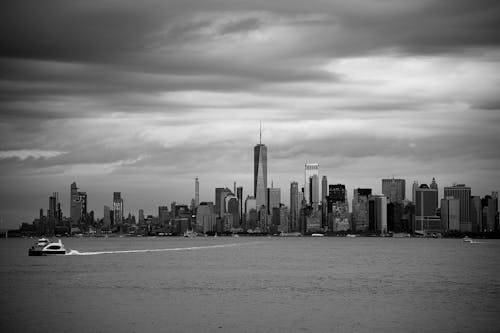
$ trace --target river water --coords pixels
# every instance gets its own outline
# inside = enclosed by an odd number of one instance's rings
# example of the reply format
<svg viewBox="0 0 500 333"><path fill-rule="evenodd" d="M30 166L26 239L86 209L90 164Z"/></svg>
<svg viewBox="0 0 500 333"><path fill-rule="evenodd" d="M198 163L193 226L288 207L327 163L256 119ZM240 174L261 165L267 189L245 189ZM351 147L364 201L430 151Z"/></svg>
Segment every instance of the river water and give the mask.
<svg viewBox="0 0 500 333"><path fill-rule="evenodd" d="M27 251L33 239L0 239L0 332L115 332L305 332L500 332L500 240L486 240L472 244L453 239L329 238L274 238L256 237L166 238L66 238L63 242L72 255L39 257L27 257Z"/></svg>

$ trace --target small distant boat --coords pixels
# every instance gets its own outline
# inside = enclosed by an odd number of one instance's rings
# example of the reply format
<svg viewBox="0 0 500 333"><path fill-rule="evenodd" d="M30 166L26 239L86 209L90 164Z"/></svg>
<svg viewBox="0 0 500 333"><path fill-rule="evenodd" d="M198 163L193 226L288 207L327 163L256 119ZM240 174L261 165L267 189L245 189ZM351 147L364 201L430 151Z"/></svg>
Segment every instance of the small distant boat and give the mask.
<svg viewBox="0 0 500 333"><path fill-rule="evenodd" d="M46 238L42 238L38 239L38 240L36 244L36 246L40 246L43 247L49 244L51 242Z"/></svg>
<svg viewBox="0 0 500 333"><path fill-rule="evenodd" d="M197 233L192 230L187 230L186 232L185 230L184 237L196 237L197 235Z"/></svg>
<svg viewBox="0 0 500 333"><path fill-rule="evenodd" d="M324 234L318 233L314 233L310 236L315 237L324 237Z"/></svg>
<svg viewBox="0 0 500 333"><path fill-rule="evenodd" d="M464 241L462 242L467 242L471 243L474 241L472 239L467 236L465 236L462 240Z"/></svg>
<svg viewBox="0 0 500 333"><path fill-rule="evenodd" d="M28 254L30 256L40 256L58 254L66 254L66 251L60 239L55 243L50 243L49 239L42 238L29 249Z"/></svg>
<svg viewBox="0 0 500 333"><path fill-rule="evenodd" d="M300 237L303 235L299 232L286 233L282 231L281 232L279 235L281 237Z"/></svg>
<svg viewBox="0 0 500 333"><path fill-rule="evenodd" d="M237 238L241 237L237 234L233 234L232 236L236 238Z"/></svg>
<svg viewBox="0 0 500 333"><path fill-rule="evenodd" d="M347 234L346 237L353 238L358 236L354 234Z"/></svg>

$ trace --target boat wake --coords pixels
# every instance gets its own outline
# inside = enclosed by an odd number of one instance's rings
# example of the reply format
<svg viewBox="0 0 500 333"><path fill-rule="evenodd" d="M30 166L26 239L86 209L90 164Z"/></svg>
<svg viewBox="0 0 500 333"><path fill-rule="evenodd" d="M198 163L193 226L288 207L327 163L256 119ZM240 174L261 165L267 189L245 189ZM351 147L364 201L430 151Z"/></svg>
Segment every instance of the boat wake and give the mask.
<svg viewBox="0 0 500 333"><path fill-rule="evenodd" d="M77 250L72 250L65 254L70 255L87 256L91 255L112 254L136 253L160 252L177 251L200 250L218 248L234 247L240 245L244 245L253 244L259 242L249 242L245 243L235 243L204 246L187 247L175 248L151 249L131 250L123 250L107 251L85 252L80 252Z"/></svg>

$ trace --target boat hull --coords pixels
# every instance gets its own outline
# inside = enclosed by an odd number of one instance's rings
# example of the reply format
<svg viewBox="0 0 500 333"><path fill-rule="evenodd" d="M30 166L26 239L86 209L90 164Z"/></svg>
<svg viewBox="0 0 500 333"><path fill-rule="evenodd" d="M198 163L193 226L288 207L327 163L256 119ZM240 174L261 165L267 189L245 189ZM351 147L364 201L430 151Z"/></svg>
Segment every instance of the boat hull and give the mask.
<svg viewBox="0 0 500 333"><path fill-rule="evenodd" d="M31 256L36 256L55 255L59 255L66 254L66 252L65 250L47 251L36 249L29 249L28 255Z"/></svg>

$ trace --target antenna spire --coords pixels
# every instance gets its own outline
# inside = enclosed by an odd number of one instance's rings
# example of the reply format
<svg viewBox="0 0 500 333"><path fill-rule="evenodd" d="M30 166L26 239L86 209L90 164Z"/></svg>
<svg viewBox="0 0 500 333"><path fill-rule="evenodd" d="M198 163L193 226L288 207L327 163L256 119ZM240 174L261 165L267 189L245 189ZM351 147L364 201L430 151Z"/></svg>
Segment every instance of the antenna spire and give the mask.
<svg viewBox="0 0 500 333"><path fill-rule="evenodd" d="M262 134L262 127L261 122L260 120L260 124L259 139L259 144L261 144Z"/></svg>

